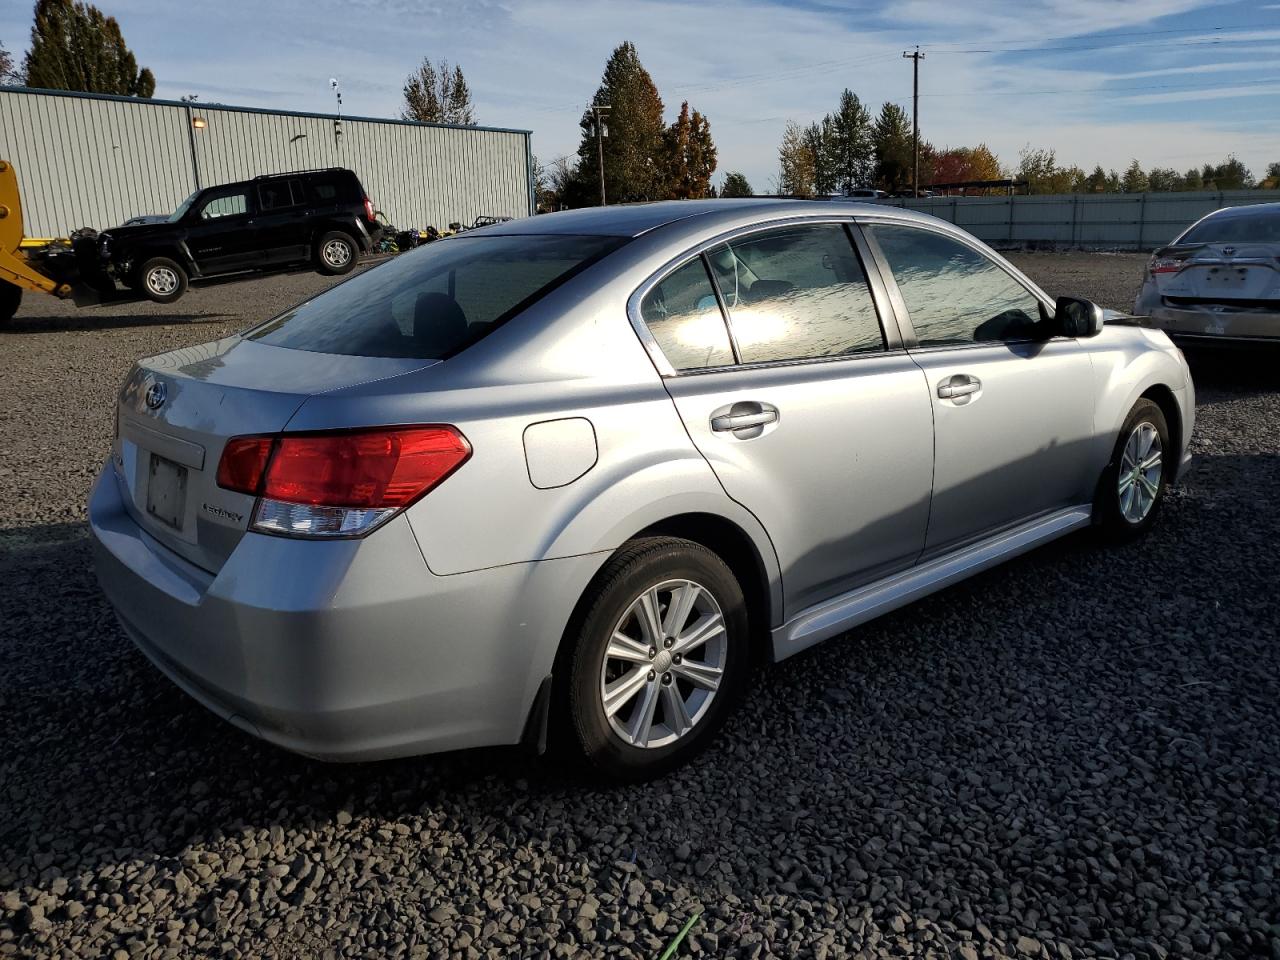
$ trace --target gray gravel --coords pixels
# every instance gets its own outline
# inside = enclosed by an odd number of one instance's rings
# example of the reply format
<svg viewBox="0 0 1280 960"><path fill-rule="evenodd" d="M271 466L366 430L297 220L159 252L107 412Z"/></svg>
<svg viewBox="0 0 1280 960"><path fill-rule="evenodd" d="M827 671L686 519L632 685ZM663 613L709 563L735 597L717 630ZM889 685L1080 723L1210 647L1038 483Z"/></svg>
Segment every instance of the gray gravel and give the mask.
<svg viewBox="0 0 1280 960"><path fill-rule="evenodd" d="M198 289L169 311L129 304L78 313L34 298L0 341L6 369L0 388L0 718L0 956L513 957L600 955L655 957L689 917L700 912L681 957L1280 957L1280 665L1275 547L1280 507L1280 376L1274 364L1196 363L1201 394L1197 472L1172 496L1154 533L1140 544L1104 549L1082 535L1041 550L763 673L744 708L706 758L661 783L603 790L511 750L335 767L283 754L214 719L160 676L117 630L90 574L82 501L110 437L113 392L134 356L213 338L320 288L327 280L301 274ZM1124 308L1144 258L1079 254L1016 257L1051 292L1076 292Z"/></svg>

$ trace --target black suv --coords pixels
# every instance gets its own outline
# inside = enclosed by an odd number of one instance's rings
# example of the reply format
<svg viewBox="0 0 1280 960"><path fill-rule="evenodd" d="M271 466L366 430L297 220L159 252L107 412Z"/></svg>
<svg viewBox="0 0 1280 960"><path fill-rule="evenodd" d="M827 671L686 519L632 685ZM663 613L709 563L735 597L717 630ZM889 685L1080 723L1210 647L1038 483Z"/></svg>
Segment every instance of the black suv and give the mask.
<svg viewBox="0 0 1280 960"><path fill-rule="evenodd" d="M113 277L157 303L171 303L183 295L190 277L204 277L311 262L324 274L345 274L353 268L360 254L370 252L381 232L372 204L354 171L339 168L264 176L248 181L205 188L194 193L168 219L118 227L101 233L97 239L99 260L108 281Z"/></svg>

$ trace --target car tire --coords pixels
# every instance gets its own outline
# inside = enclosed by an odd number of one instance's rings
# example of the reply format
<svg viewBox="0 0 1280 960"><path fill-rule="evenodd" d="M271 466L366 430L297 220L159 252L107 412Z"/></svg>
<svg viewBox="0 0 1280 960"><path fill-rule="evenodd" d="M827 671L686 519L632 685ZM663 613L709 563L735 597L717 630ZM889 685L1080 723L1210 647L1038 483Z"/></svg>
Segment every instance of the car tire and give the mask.
<svg viewBox="0 0 1280 960"><path fill-rule="evenodd" d="M705 546L677 538L650 538L631 542L610 560L594 580L577 625L569 667L567 710L574 750L597 773L615 781L634 782L655 778L690 760L707 746L735 707L750 672L750 644L748 618L741 586L725 562ZM656 611L656 616L645 617L645 610Z"/></svg>
<svg viewBox="0 0 1280 960"><path fill-rule="evenodd" d="M1098 507L1102 533L1112 540L1126 541L1140 536L1150 529L1159 512L1176 454L1171 446L1168 425L1162 410L1155 402L1144 398L1138 401L1127 416L1116 440L1111 461L1104 471L1098 494Z"/></svg>
<svg viewBox="0 0 1280 960"><path fill-rule="evenodd" d="M188 278L185 269L175 261L166 257L155 257L144 262L138 270L139 290L150 300L157 303L166 304L176 301L184 294L188 286Z"/></svg>
<svg viewBox="0 0 1280 960"><path fill-rule="evenodd" d="M0 323L6 323L14 317L22 302L23 292L22 288L8 281L0 280Z"/></svg>
<svg viewBox="0 0 1280 960"><path fill-rule="evenodd" d="M359 253L359 249L354 239L347 233L340 231L332 231L323 235L317 242L315 250L315 262L320 273L328 275L342 275L348 273L355 267Z"/></svg>

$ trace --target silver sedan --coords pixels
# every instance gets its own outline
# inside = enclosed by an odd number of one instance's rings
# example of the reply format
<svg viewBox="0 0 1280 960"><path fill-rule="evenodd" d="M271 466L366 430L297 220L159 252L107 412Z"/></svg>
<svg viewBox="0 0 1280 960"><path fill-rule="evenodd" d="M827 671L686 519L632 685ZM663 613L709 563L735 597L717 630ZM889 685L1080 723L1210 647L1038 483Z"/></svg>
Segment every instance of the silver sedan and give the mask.
<svg viewBox="0 0 1280 960"><path fill-rule="evenodd" d="M659 775L706 746L741 697L754 661L777 661L1066 533L1095 525L1116 538L1143 534L1188 457L1195 398L1185 361L1162 332L1104 318L1089 301L1050 298L1002 258L960 229L920 214L859 204L750 200L677 202L568 212L497 225L405 253L233 338L140 360L119 393L118 434L88 504L99 579L127 634L178 686L241 729L292 750L330 760L357 760L516 742L542 746L550 728L603 774L624 780Z"/></svg>
<svg viewBox="0 0 1280 960"><path fill-rule="evenodd" d="M1149 316L1154 324L1185 345L1249 345L1267 341L1280 342L1280 202L1218 209L1191 226L1169 245L1154 252L1134 308L1135 315Z"/></svg>

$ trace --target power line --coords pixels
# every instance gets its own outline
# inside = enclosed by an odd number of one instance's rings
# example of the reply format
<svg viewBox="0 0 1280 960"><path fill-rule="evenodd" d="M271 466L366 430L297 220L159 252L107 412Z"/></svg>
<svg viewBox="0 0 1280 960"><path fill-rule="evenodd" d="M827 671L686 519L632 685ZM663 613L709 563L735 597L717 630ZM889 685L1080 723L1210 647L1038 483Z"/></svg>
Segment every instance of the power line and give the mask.
<svg viewBox="0 0 1280 960"><path fill-rule="evenodd" d="M1110 34L1093 39L1104 41L1126 37L1145 37L1157 35L1212 33L1230 34L1236 32L1255 31L1259 29L1256 25L1231 26L1227 25L1214 25L1192 28L1177 28L1157 30L1148 30ZM962 41L928 44L928 49L937 53L948 52L944 48L962 46L966 43ZM1085 34L1078 34L1042 38L1041 43L1085 39ZM991 41L992 44L1024 44L1028 42L1025 38L1005 41ZM1043 49L1039 47L1027 49Z"/></svg>
<svg viewBox="0 0 1280 960"><path fill-rule="evenodd" d="M1047 95L1071 93L1094 93L1106 95L1116 92L1172 90L1228 90L1243 86L1251 86L1280 83L1280 76L1257 80L1243 81L1221 84L1172 84L1140 85L1116 87L1086 87L1031 90L1022 89L979 91L966 91L922 94L922 96L939 97L970 97Z"/></svg>

